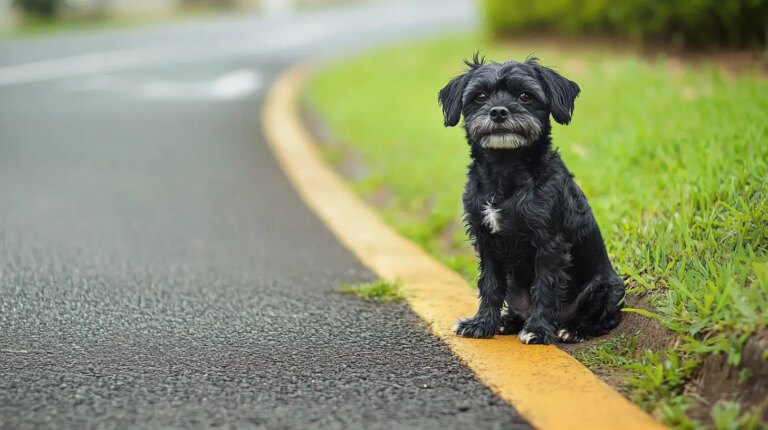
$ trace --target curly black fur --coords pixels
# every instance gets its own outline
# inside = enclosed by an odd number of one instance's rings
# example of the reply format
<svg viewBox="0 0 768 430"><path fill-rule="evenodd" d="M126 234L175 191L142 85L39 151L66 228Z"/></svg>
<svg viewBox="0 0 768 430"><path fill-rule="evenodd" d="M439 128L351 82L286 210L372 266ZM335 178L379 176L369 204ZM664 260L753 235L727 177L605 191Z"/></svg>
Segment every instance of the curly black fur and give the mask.
<svg viewBox="0 0 768 430"><path fill-rule="evenodd" d="M492 337L497 331L501 334L517 334L524 343L577 342L607 333L619 324L625 287L609 260L600 231L585 196L551 144L551 117L561 125L571 122L575 99L580 93L579 86L530 57L523 62L488 63L476 53L472 60L466 61L467 71L449 82L439 93L438 100L443 108L445 126L456 126L463 115L472 160L463 199L466 227L479 258L480 274L478 280L480 306L475 317L459 321L456 333L466 337ZM502 316L501 311L505 302L509 310Z"/></svg>

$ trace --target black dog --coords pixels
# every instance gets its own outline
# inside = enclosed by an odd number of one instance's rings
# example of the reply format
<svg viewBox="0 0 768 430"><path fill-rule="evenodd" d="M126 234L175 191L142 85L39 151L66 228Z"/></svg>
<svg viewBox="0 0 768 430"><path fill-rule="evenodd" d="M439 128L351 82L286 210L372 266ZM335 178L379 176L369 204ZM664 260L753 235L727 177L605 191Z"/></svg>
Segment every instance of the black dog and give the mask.
<svg viewBox="0 0 768 430"><path fill-rule="evenodd" d="M531 58L524 62L486 63L475 54L472 61L464 61L469 68L464 74L453 79L438 93L446 126L455 126L462 115L472 158L463 199L466 228L479 258L480 274L478 280L480 304L476 316L460 321L454 330L461 336L476 338L493 337L498 328L500 334L516 334L523 343L577 342L606 333L619 324L625 287L622 280L611 266L600 231L585 196L562 161L557 151L552 149L550 115L560 124L570 123L579 86ZM506 300L508 313L502 317L501 310Z"/></svg>

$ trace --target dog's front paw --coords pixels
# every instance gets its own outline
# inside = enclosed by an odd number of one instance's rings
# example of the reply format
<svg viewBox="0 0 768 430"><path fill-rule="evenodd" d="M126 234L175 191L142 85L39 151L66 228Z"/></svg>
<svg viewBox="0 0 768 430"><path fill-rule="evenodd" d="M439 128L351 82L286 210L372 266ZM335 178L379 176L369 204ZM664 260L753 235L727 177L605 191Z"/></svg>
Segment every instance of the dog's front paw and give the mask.
<svg viewBox="0 0 768 430"><path fill-rule="evenodd" d="M584 341L588 338L577 331L571 329L567 329L563 328L558 331L557 336L558 340L563 343L579 343Z"/></svg>
<svg viewBox="0 0 768 430"><path fill-rule="evenodd" d="M455 333L460 336L470 338L490 338L494 336L496 328L495 323L476 318L468 318L466 319L460 319L454 329Z"/></svg>
<svg viewBox="0 0 768 430"><path fill-rule="evenodd" d="M540 328L531 327L527 328L524 328L519 332L518 337L521 342L525 344L549 344L554 343L555 339L553 335L547 331Z"/></svg>

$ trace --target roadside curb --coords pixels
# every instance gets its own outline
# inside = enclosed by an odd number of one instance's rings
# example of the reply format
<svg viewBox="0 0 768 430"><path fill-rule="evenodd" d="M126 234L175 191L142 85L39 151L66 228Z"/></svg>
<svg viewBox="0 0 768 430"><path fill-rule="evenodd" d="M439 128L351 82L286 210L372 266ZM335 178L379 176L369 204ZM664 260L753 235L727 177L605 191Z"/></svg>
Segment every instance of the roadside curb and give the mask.
<svg viewBox="0 0 768 430"><path fill-rule="evenodd" d="M452 329L458 318L474 315L478 302L472 290L460 276L442 265L384 223L376 213L349 190L345 183L325 162L317 146L301 121L297 104L299 92L310 73L309 65L299 65L282 74L270 90L265 101L262 118L266 140L284 171L303 200L347 248L382 279L401 281L406 298L411 308L430 325L432 333L442 340L473 371L480 381L511 405L536 428L545 430L582 428L591 430L638 429L661 429L665 428L608 386L572 357L554 346L523 345L513 336L498 336L492 339L468 339L457 337Z"/></svg>

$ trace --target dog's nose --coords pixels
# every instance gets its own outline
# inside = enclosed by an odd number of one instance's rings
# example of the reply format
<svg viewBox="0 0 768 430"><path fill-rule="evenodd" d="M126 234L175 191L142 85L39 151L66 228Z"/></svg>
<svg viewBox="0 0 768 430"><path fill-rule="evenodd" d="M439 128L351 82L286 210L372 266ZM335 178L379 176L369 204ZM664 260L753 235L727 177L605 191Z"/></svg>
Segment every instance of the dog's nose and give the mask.
<svg viewBox="0 0 768 430"><path fill-rule="evenodd" d="M493 121L499 123L505 121L509 116L509 110L505 107L501 106L497 106L490 109L490 116Z"/></svg>

